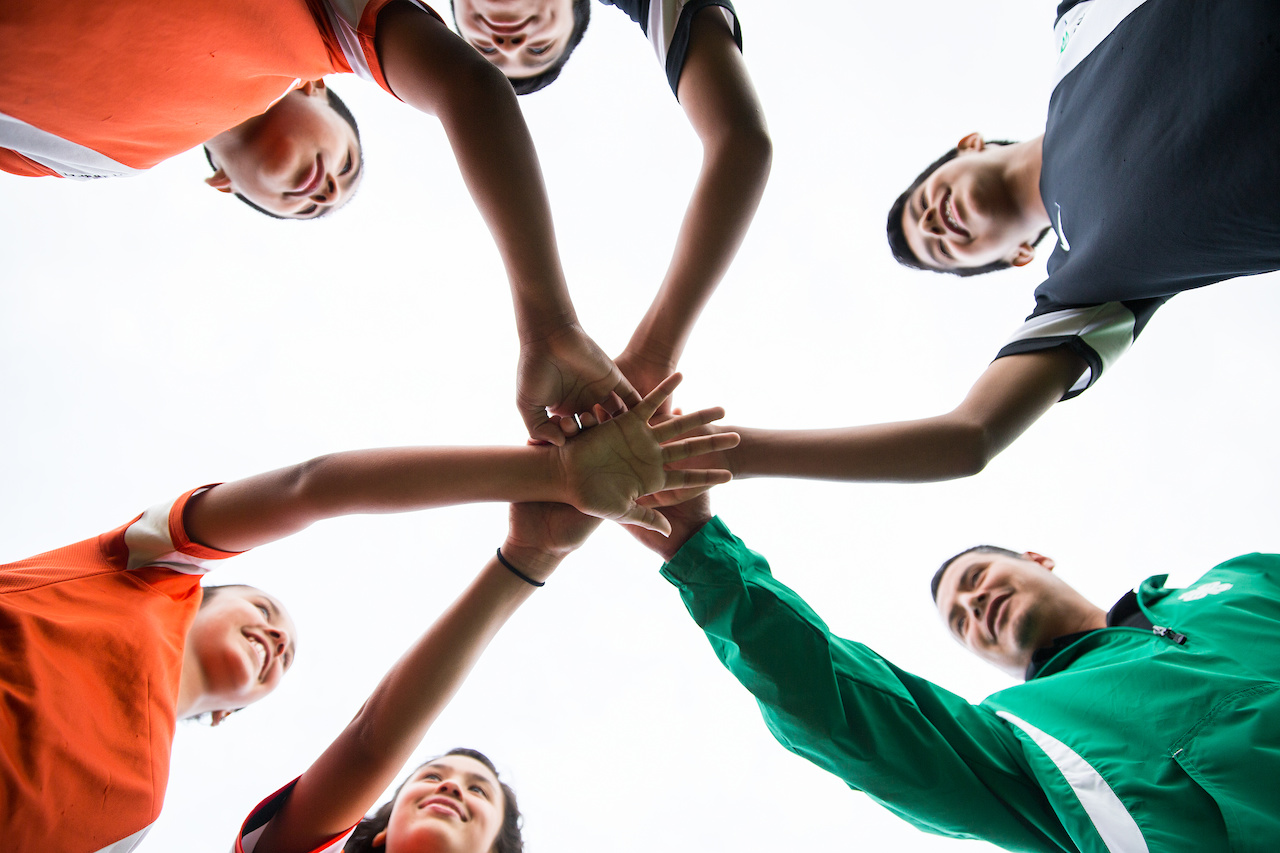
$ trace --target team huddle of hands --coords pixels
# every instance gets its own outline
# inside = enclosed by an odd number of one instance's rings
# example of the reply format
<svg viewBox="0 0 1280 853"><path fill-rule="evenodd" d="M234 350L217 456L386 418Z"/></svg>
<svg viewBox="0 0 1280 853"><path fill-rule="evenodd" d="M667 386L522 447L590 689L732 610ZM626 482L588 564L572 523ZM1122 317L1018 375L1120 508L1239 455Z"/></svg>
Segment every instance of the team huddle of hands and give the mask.
<svg viewBox="0 0 1280 853"><path fill-rule="evenodd" d="M539 423L529 418L534 443L554 440L555 480L563 491L563 502L513 503L508 535L503 554L537 578L579 547L603 519L612 519L650 533L639 538L648 545L672 533L671 522L657 510L681 504L732 478L725 468L701 467L707 455L731 449L740 442L737 432L706 434L703 428L724 416L724 409L715 406L686 414L671 410L669 398L682 379L679 373L667 377L641 399L614 368L621 382L610 386L606 397L581 414L547 417ZM605 382L585 383L570 379L566 386L576 390L605 388ZM629 406L623 392L636 402Z"/></svg>

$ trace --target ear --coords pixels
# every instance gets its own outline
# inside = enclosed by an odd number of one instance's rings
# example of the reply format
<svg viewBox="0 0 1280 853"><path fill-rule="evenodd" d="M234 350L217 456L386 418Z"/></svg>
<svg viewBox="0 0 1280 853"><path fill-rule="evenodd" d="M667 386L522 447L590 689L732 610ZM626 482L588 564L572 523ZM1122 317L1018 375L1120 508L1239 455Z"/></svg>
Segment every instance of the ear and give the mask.
<svg viewBox="0 0 1280 853"><path fill-rule="evenodd" d="M385 846L387 832L385 829L378 832L370 841L370 846L376 848L380 848Z"/></svg>
<svg viewBox="0 0 1280 853"><path fill-rule="evenodd" d="M327 91L323 80L313 80L305 83L296 90L305 96L318 97L323 97L327 99Z"/></svg>
<svg viewBox="0 0 1280 853"><path fill-rule="evenodd" d="M234 192L231 180L222 169L217 169L212 176L205 179L205 183L223 193L230 193Z"/></svg>
<svg viewBox="0 0 1280 853"><path fill-rule="evenodd" d="M1027 551L1022 554L1022 558L1036 563L1048 571L1052 571L1055 567L1055 561L1051 558L1035 552Z"/></svg>
<svg viewBox="0 0 1280 853"><path fill-rule="evenodd" d="M981 151L985 148L985 143L981 134L976 132L967 135L961 138L956 147L960 152Z"/></svg>
<svg viewBox="0 0 1280 853"><path fill-rule="evenodd" d="M1010 262L1013 266L1018 267L1024 266L1030 263L1035 257L1035 247L1029 243L1023 242L1018 248L1014 256Z"/></svg>

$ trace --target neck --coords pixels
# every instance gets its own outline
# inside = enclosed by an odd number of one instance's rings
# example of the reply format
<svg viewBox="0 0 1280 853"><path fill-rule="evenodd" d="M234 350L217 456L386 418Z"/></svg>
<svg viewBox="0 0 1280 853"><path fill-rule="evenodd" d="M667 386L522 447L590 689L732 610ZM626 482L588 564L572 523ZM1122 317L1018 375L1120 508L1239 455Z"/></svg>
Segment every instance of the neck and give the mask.
<svg viewBox="0 0 1280 853"><path fill-rule="evenodd" d="M184 650L184 658L180 678L178 697L175 710L178 719L182 719L218 709L204 706L208 703L205 696L202 674L191 644L187 644Z"/></svg>
<svg viewBox="0 0 1280 853"><path fill-rule="evenodd" d="M1037 233L1050 226L1051 222L1040 193L1040 181L1042 165L1043 134L1035 138L1007 147L1008 156L1005 175L1012 199L1017 206L1029 229Z"/></svg>

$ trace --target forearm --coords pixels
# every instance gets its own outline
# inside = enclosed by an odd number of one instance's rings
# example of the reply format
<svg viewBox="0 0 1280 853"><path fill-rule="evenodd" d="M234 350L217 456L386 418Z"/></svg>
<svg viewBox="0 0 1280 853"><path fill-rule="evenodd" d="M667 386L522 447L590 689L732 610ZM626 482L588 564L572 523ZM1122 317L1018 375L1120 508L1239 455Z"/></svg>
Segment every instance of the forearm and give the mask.
<svg viewBox="0 0 1280 853"><path fill-rule="evenodd" d="M741 433L741 443L726 453L735 478L766 476L868 482L929 482L969 476L980 472L994 455L989 436L980 423L944 416L914 421L818 430L782 430L723 427Z"/></svg>
<svg viewBox="0 0 1280 853"><path fill-rule="evenodd" d="M461 686L492 639L535 588L511 574L493 556L472 583L387 673L352 721L298 781L288 804L273 820L257 849L266 853L282 853L313 849L314 843L344 829L361 818L402 769L429 729ZM549 575L554 565L540 563L541 578Z"/></svg>
<svg viewBox="0 0 1280 853"><path fill-rule="evenodd" d="M216 487L191 499L185 519L190 536L197 542L224 550L245 550L296 533L317 521L352 514L405 512L473 502L561 501L568 495L557 449L543 446L509 447L419 447L364 450L337 453Z"/></svg>
<svg viewBox="0 0 1280 853"><path fill-rule="evenodd" d="M627 350L649 361L673 366L678 360L697 319L737 253L757 209L767 181L771 160L771 145L762 123L755 127L746 127L724 139L711 140L705 147L703 166L679 233L672 260L657 295L631 337Z"/></svg>
<svg viewBox="0 0 1280 853"><path fill-rule="evenodd" d="M576 320L559 259L549 206L536 151L509 81L472 48L436 20L404 3L392 3L378 16L378 52L393 91L406 102L440 119L468 188L492 234L509 276L521 338L540 337Z"/></svg>
<svg viewBox="0 0 1280 853"><path fill-rule="evenodd" d="M758 207L771 169L772 147L762 109L733 35L718 7L700 10L692 23L689 48L679 85L679 100L703 147L702 167L680 229L672 259L657 296L632 338L627 350L648 361L674 366L697 318L735 256Z"/></svg>

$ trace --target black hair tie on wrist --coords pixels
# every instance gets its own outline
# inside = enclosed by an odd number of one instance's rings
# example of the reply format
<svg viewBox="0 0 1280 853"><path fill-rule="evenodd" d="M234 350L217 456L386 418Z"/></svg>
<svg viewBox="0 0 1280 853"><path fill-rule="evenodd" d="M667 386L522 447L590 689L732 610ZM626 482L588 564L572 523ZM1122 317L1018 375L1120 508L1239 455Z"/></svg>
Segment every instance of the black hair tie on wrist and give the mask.
<svg viewBox="0 0 1280 853"><path fill-rule="evenodd" d="M499 562L508 570L521 580L535 587L541 587L545 586L545 581L541 582L533 579L518 569L507 560L503 555L499 546L496 552Z"/></svg>

